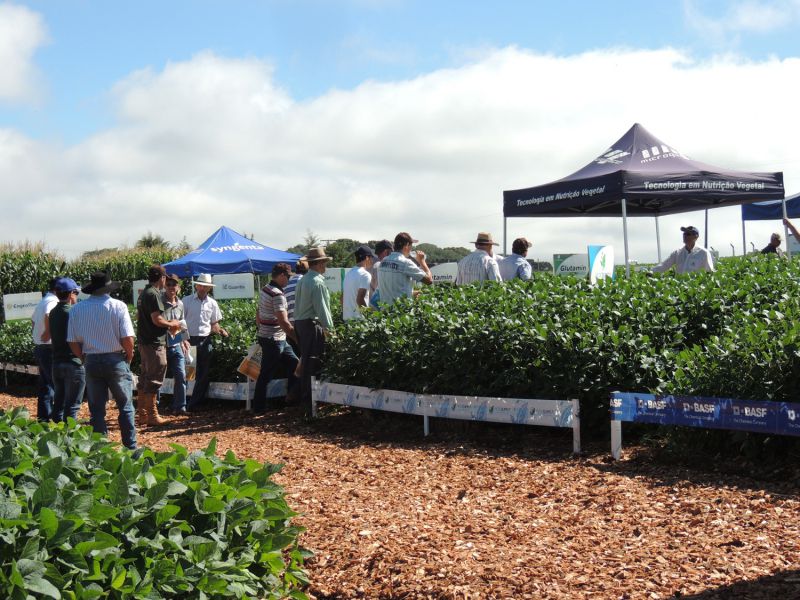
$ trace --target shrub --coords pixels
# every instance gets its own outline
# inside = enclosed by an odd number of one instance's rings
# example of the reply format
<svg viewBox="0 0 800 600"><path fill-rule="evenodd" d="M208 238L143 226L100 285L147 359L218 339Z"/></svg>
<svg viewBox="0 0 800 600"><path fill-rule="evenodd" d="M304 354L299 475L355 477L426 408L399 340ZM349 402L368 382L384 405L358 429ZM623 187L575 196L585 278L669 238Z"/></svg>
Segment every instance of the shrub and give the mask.
<svg viewBox="0 0 800 600"><path fill-rule="evenodd" d="M30 597L59 599L224 597L237 598L305 598L300 589L308 582L302 567L308 554L296 545L301 529L289 523L294 514L286 503L283 490L270 479L281 466L239 460L229 451L223 460L215 457L215 439L205 450L190 453L176 444L170 453L142 449L129 453L70 420L69 424L49 425L31 421L23 408L0 414L0 590L5 598L23 600Z"/></svg>

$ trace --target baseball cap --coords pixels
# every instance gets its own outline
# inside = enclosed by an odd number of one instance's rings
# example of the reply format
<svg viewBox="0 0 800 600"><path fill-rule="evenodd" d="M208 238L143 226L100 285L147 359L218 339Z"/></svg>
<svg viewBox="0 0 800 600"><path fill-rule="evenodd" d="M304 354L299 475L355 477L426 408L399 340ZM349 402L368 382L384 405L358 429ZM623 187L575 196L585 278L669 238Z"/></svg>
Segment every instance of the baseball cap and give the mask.
<svg viewBox="0 0 800 600"><path fill-rule="evenodd" d="M54 289L58 292L71 292L80 290L80 287L73 279L65 277L57 279L55 283Z"/></svg>
<svg viewBox="0 0 800 600"><path fill-rule="evenodd" d="M375 253L368 245L361 245L354 251L357 261L360 262L369 256L374 259L378 259Z"/></svg>
<svg viewBox="0 0 800 600"><path fill-rule="evenodd" d="M682 232L687 233L689 233L693 235L698 235L699 237L699 231L696 227L692 226L686 226L680 228Z"/></svg>

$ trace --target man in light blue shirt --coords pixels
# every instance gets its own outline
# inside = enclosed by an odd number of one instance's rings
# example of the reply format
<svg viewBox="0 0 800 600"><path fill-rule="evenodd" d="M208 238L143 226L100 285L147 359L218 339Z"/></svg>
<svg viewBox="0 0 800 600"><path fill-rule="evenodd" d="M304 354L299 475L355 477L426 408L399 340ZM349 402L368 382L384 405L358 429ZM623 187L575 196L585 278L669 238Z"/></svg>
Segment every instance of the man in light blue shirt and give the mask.
<svg viewBox="0 0 800 600"><path fill-rule="evenodd" d="M532 268L526 259L528 250L532 245L525 237L515 239L512 245L512 254L499 261L499 269L503 281L509 281L515 278L523 280L530 280L532 273Z"/></svg>
<svg viewBox="0 0 800 600"><path fill-rule="evenodd" d="M412 297L415 282L420 282L429 286L433 280L431 272L427 265L424 252L417 251L416 256L419 266L409 258L413 244L417 242L406 232L397 233L394 242L394 252L382 259L378 268L378 284L380 303L390 305L394 303L399 297Z"/></svg>

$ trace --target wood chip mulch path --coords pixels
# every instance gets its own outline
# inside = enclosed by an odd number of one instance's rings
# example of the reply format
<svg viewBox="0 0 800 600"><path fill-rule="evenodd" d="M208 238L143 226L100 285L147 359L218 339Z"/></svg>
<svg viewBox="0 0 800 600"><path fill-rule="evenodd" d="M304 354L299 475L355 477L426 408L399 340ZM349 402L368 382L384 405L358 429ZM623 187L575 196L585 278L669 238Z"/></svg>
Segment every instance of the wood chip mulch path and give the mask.
<svg viewBox="0 0 800 600"><path fill-rule="evenodd" d="M307 565L312 584L308 592L313 598L506 599L582 598L800 599L800 481L795 470L783 471L780 477L761 478L657 462L645 448L629 448L622 462L609 461L606 444L591 445L582 457L571 457L571 432L481 425L458 427L440 425L432 439L423 439L418 418L329 408L320 420L308 423L293 409L257 416L226 406L186 418L174 418L169 426L139 430L139 443L163 451L175 442L197 450L217 436L220 454L231 448L237 456L286 464L276 480L285 487L290 504L300 515L295 521L306 528L301 544L317 553ZM25 404L35 415L35 400L19 390L12 395L0 394L0 409ZM113 403L109 403L110 438L119 440ZM797 455L788 459L797 467Z"/></svg>

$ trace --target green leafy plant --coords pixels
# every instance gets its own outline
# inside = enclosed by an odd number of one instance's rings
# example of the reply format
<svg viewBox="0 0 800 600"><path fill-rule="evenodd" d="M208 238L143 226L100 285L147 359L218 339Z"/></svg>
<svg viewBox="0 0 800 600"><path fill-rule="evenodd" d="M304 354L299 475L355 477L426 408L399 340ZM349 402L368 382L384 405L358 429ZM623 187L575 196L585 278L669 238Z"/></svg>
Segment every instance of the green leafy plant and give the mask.
<svg viewBox="0 0 800 600"><path fill-rule="evenodd" d="M217 458L215 439L204 451L190 452L176 444L170 453L141 449L133 453L121 450L86 427L78 427L75 423L52 425L31 421L23 408L0 414L0 596L11 599L42 598L60 599L123 598L306 598L301 590L308 582L302 565L309 554L296 545L301 529L290 524L295 513L287 506L282 489L270 479L281 466L239 460L229 451L223 459Z"/></svg>

